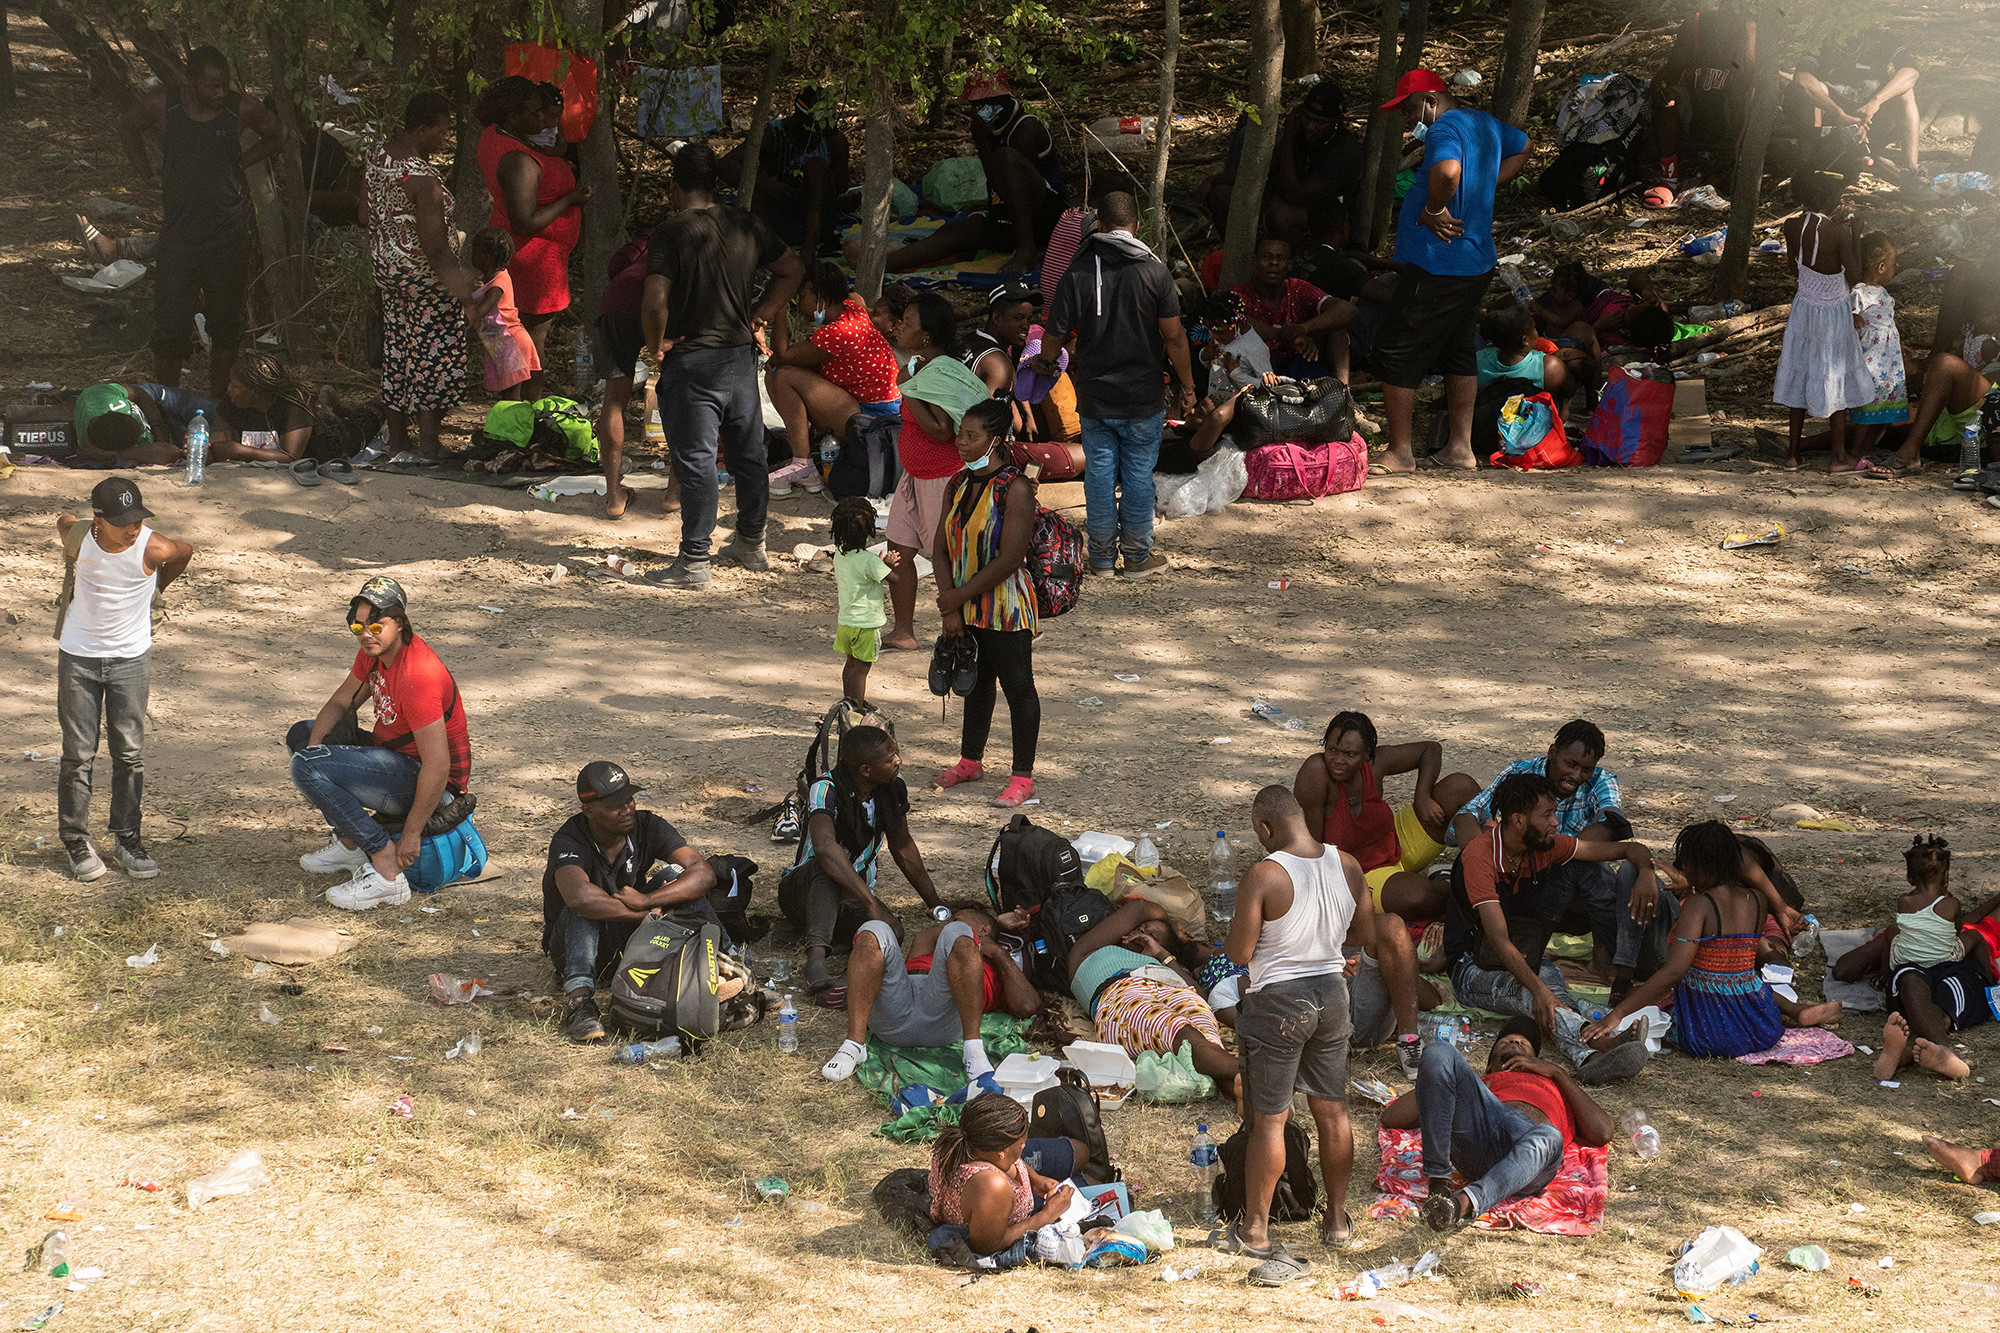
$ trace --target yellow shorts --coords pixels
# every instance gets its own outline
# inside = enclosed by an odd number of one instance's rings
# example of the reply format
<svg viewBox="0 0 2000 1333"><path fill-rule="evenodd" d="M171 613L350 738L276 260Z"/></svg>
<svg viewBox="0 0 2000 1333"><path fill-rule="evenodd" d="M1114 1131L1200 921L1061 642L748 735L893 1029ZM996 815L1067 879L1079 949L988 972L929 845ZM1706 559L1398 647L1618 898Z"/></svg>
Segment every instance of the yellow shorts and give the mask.
<svg viewBox="0 0 2000 1333"><path fill-rule="evenodd" d="M1445 847L1431 838L1410 803L1395 811L1394 826L1401 854L1400 861L1365 871L1364 878L1370 890L1376 912L1382 911L1382 891L1389 879L1401 872L1421 873L1445 851Z"/></svg>
<svg viewBox="0 0 2000 1333"><path fill-rule="evenodd" d="M859 661L872 663L877 660L879 653L880 627L861 628L848 626L838 626L834 647L837 652Z"/></svg>

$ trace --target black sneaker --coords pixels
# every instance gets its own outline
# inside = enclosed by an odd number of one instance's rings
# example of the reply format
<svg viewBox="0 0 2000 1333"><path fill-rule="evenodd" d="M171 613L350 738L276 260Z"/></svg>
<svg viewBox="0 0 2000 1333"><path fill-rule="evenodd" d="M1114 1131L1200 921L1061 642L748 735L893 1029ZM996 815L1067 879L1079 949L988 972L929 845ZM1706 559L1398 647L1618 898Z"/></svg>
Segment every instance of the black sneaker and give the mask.
<svg viewBox="0 0 2000 1333"><path fill-rule="evenodd" d="M564 1033L572 1043L585 1044L604 1040L607 1034L598 1009L593 998L583 998L570 1003L565 1014Z"/></svg>
<svg viewBox="0 0 2000 1333"><path fill-rule="evenodd" d="M940 635L935 641L928 674L928 687L934 696L943 697L950 692L956 661L955 640Z"/></svg>
<svg viewBox="0 0 2000 1333"><path fill-rule="evenodd" d="M976 685L978 677L979 653L978 641L972 634L966 633L955 639L954 668L951 684L951 691L961 697L967 697Z"/></svg>
<svg viewBox="0 0 2000 1333"><path fill-rule="evenodd" d="M101 878L108 873L108 868L88 839L65 844L74 877L81 882L91 882Z"/></svg>
<svg viewBox="0 0 2000 1333"><path fill-rule="evenodd" d="M798 796L794 793L786 797L781 806L772 830L771 841L780 843L799 841L802 833Z"/></svg>
<svg viewBox="0 0 2000 1333"><path fill-rule="evenodd" d="M136 836L119 837L113 849L113 858L122 870L132 879L149 879L159 876L159 867Z"/></svg>
<svg viewBox="0 0 2000 1333"><path fill-rule="evenodd" d="M695 589L707 588L712 582L712 565L706 560L695 562L680 556L665 569L649 571L643 577L646 582L660 587Z"/></svg>

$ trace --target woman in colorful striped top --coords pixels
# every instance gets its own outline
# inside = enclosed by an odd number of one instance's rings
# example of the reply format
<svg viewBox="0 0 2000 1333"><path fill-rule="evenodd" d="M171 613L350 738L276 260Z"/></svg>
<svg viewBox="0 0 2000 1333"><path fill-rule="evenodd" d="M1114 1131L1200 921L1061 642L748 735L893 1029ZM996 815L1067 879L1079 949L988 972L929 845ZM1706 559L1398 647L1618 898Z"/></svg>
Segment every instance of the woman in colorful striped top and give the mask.
<svg viewBox="0 0 2000 1333"><path fill-rule="evenodd" d="M979 779L998 689L1006 693L1012 729L1013 761L1012 778L994 803L1017 807L1035 794L1032 774L1041 712L1032 670L1032 646L1039 622L1036 593L1024 563L1032 542L1037 516L1036 487L1011 463L1011 413L1005 400L987 399L966 410L954 441L964 467L950 482L934 543L933 558L944 637L970 634L978 644L978 680L965 701L960 760L936 779L944 788Z"/></svg>

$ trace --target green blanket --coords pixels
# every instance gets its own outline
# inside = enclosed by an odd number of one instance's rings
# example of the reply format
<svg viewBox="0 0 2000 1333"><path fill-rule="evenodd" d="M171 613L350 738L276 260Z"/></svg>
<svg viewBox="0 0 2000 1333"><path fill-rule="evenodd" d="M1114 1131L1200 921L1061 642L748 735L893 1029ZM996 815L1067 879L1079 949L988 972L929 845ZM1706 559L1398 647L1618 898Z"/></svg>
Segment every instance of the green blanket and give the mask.
<svg viewBox="0 0 2000 1333"><path fill-rule="evenodd" d="M857 1081L890 1104L902 1089L914 1085L928 1086L947 1096L966 1086L962 1051L958 1045L914 1048L889 1046L870 1034L865 1057L856 1070ZM1027 1051L1025 1035L1032 1021L1005 1014L988 1013L982 1017L981 1036L989 1057L996 1065L1007 1056ZM919 1140L898 1137L898 1141L922 1141L934 1136L937 1128L956 1121L955 1107L950 1119L937 1119L937 1112L945 1108L933 1108L928 1112L920 1110L883 1126L880 1132L896 1137L889 1129L915 1117L929 1116L935 1123Z"/></svg>
<svg viewBox="0 0 2000 1333"><path fill-rule="evenodd" d="M990 388L954 356L935 356L902 385L903 396L916 398L933 405L946 412L956 429L969 407L992 396Z"/></svg>

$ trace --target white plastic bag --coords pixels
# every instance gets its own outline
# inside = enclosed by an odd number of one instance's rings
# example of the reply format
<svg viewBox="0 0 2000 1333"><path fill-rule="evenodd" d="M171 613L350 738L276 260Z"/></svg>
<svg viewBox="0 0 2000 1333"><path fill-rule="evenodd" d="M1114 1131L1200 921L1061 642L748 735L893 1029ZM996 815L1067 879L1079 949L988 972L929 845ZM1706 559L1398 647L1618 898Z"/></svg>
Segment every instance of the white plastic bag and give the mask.
<svg viewBox="0 0 2000 1333"><path fill-rule="evenodd" d="M1061 1222L1040 1227L1036 1232L1035 1247L1036 1256L1041 1262L1073 1269L1080 1267L1085 1253L1085 1245L1080 1231L1073 1223Z"/></svg>
<svg viewBox="0 0 2000 1333"><path fill-rule="evenodd" d="M215 1198L248 1193L268 1183L269 1177L258 1150L250 1149L234 1154L225 1166L189 1182L187 1189L189 1209L198 1209Z"/></svg>
<svg viewBox="0 0 2000 1333"><path fill-rule="evenodd" d="M1726 1226L1711 1226L1703 1231L1688 1247L1673 1267L1673 1281L1675 1290L1700 1294L1715 1290L1738 1273L1748 1269L1758 1260L1762 1250L1733 1228Z"/></svg>
<svg viewBox="0 0 2000 1333"><path fill-rule="evenodd" d="M1121 1234L1143 1242L1151 1252L1167 1253L1175 1249L1172 1226L1158 1209L1131 1213L1117 1221L1112 1229Z"/></svg>
<svg viewBox="0 0 2000 1333"><path fill-rule="evenodd" d="M1242 451L1221 443L1192 476L1156 475L1156 511L1165 518L1184 518L1219 512L1242 496L1248 482L1247 467Z"/></svg>

